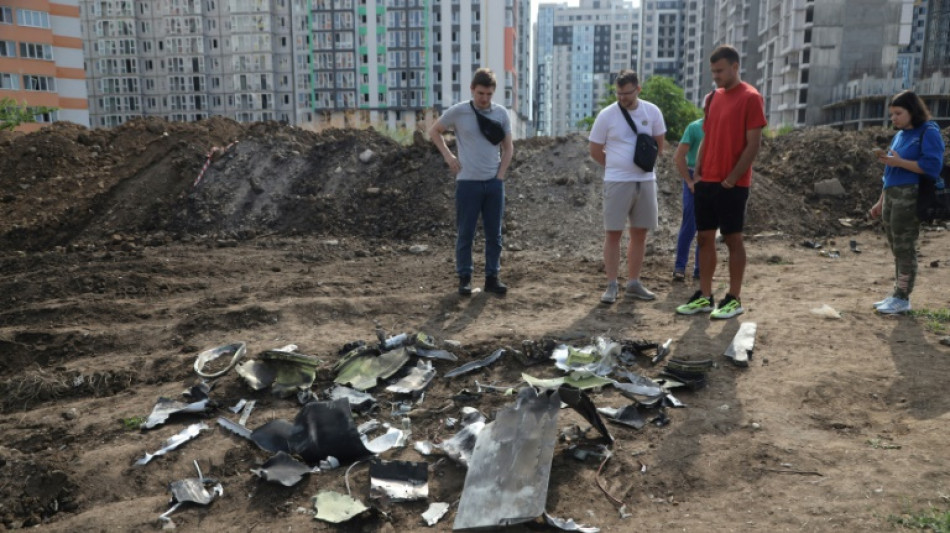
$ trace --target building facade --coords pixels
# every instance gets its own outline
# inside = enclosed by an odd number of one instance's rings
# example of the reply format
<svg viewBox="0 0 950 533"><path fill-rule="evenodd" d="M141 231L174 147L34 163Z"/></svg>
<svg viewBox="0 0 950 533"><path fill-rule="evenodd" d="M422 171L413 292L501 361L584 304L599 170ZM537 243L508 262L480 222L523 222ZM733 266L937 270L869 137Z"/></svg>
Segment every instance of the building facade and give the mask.
<svg viewBox="0 0 950 533"><path fill-rule="evenodd" d="M53 121L62 120L88 126L90 122L84 78L82 44L79 19L80 12L77 0L9 0L0 4L0 98L11 98L21 106L54 108L49 112L35 114L36 123L23 124L18 129L25 131L33 131Z"/></svg>
<svg viewBox="0 0 950 533"><path fill-rule="evenodd" d="M513 123L523 132L527 121L519 90L527 91L526 81L519 76L517 50L528 50L518 37L519 9L528 10L529 0L80 0L92 125L106 127L120 124L133 117L146 115L188 121L219 114L240 121L277 120L292 124L377 125L412 128L454 102L467 98L472 72L481 66L492 68L499 82L495 100L513 110Z"/></svg>
<svg viewBox="0 0 950 533"><path fill-rule="evenodd" d="M539 7L535 44L536 56L534 106L536 131L538 135L557 136L585 130L581 122L598 111L617 73L626 68L637 68L639 55L640 11L627 0L581 0L579 7L568 7L563 4L543 4Z"/></svg>
<svg viewBox="0 0 950 533"><path fill-rule="evenodd" d="M639 74L645 79L655 75L660 75L670 78L680 87L684 85L686 42L686 12L687 2L683 0L643 0L641 11L641 42Z"/></svg>

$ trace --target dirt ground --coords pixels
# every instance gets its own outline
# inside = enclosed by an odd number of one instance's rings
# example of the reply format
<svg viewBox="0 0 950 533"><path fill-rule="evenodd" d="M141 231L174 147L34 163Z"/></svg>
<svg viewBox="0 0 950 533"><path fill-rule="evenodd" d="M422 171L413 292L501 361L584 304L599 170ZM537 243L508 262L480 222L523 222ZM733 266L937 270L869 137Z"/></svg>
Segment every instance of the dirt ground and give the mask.
<svg viewBox="0 0 950 533"><path fill-rule="evenodd" d="M217 118L193 125L144 120L109 131L58 124L32 135L0 137L0 430L0 530L36 526L43 531L151 531L167 527L157 517L169 508L168 483L196 475L194 463L224 486L224 495L207 507L185 506L171 516L181 531L450 531L466 470L441 456L422 456L410 447L385 452L382 458L429 462L429 501L453 503L447 517L430 529L420 518L426 502L392 503L371 500L365 463L349 471L350 491L374 510L339 527L314 520L310 498L323 489L347 493L345 468L310 475L290 489L250 474L272 455L215 425L240 398L258 400L247 427L296 416L299 403L250 389L234 370L214 381L208 414L178 415L152 430L129 429L123 420L147 416L160 396L176 399L199 379L192 368L198 352L223 344L246 341L249 357L291 343L322 360L312 391L320 396L331 386L340 348L353 340L373 341L377 326L390 333L419 332L460 342L459 363L435 361L439 375L411 415L413 440L441 440L455 434L444 422L469 404L491 418L514 399L491 391L461 403L452 397L478 383L517 386L523 372L544 377L561 375L551 364L526 367L512 357L458 379L442 378L446 371L504 347L552 337L580 347L596 336L657 341L673 338L673 357L715 360L706 388L675 393L688 407L666 410L671 423L638 430L611 424L613 455L599 476L610 494L623 501L631 516L624 518L597 485L598 460L575 460L567 448L574 444L593 449L600 441L592 430L578 442L557 442L546 503L549 513L608 531L875 531L896 529L888 517L922 509L950 507L950 456L946 452L946 427L950 417L950 349L938 342L945 333L922 317L877 317L870 305L889 291L894 265L878 228L863 216L880 190L880 170L867 151L887 143L891 131L802 130L766 142L757 164L749 210L748 269L743 295L746 314L727 322L674 315L696 286L670 281L680 190L667 153L660 163L661 228L651 236L643 283L659 294L655 302L622 300L610 307L599 303L604 281L600 256L600 174L580 137L518 141L508 187L503 278L512 288L506 297L455 294L452 183L437 152L422 139L405 148L370 130L310 132L271 124L242 125ZM940 225L922 233L920 277L912 302L917 309L946 309L950 234ZM756 348L749 368L737 368L721 355L743 321L757 322ZM143 467L132 464L189 424L204 420L213 429ZM620 407L631 402L610 387L590 393L597 407ZM846 194L819 197L814 183L834 177ZM589 425L569 408L559 412L558 429ZM384 407L371 416L390 423L390 392L371 390ZM713 287L721 298L727 283L723 253ZM194 183L210 149L232 144L215 156L199 183ZM654 377L663 369L644 360L630 370ZM841 313L837 320L812 313L824 304ZM822 242L821 251L801 245L805 240Z"/></svg>

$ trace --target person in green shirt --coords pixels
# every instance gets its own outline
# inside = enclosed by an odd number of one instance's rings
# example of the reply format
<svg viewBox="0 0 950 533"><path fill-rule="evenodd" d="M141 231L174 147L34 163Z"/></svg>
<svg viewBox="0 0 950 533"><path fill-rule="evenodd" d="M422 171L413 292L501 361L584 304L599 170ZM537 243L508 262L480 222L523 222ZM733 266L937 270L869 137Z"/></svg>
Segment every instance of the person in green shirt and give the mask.
<svg viewBox="0 0 950 533"><path fill-rule="evenodd" d="M674 163L682 179L682 218L677 241L676 255L673 274L673 281L684 281L691 247L696 235L696 226L694 208L693 183L693 172L697 155L704 135L702 126L704 119L698 119L687 126L674 155ZM693 274L694 279L699 279L699 260L697 247L695 254ZM712 93L706 96L704 109L708 108L708 102Z"/></svg>

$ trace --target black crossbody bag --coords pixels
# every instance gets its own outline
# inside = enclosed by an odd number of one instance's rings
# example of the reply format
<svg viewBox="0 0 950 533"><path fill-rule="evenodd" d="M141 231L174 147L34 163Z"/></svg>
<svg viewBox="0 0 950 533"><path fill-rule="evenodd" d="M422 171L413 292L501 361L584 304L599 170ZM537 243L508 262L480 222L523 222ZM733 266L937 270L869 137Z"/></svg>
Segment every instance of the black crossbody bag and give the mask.
<svg viewBox="0 0 950 533"><path fill-rule="evenodd" d="M476 117L480 131L489 142L494 145L498 145L506 136L502 123L498 121L485 116L478 111L470 99L470 105Z"/></svg>
<svg viewBox="0 0 950 533"><path fill-rule="evenodd" d="M618 102L618 106L622 112L625 119L636 135L636 142L633 163L648 173L654 170L659 148L656 139L650 135L646 134L640 134L633 120L625 108Z"/></svg>

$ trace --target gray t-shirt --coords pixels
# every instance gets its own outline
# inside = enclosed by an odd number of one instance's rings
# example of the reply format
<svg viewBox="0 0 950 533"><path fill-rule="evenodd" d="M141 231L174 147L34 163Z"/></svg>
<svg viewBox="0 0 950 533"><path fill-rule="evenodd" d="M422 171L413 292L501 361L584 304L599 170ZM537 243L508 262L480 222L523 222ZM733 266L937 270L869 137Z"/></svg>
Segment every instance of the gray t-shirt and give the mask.
<svg viewBox="0 0 950 533"><path fill-rule="evenodd" d="M468 100L454 105L445 111L438 120L446 130L453 130L456 136L458 148L458 156L461 166L461 170L457 176L457 180L485 181L496 178L500 164L500 145L493 145L482 135L472 108ZM486 116L502 123L506 135L511 133L510 121L507 110L502 106L492 102L490 110L478 111Z"/></svg>

